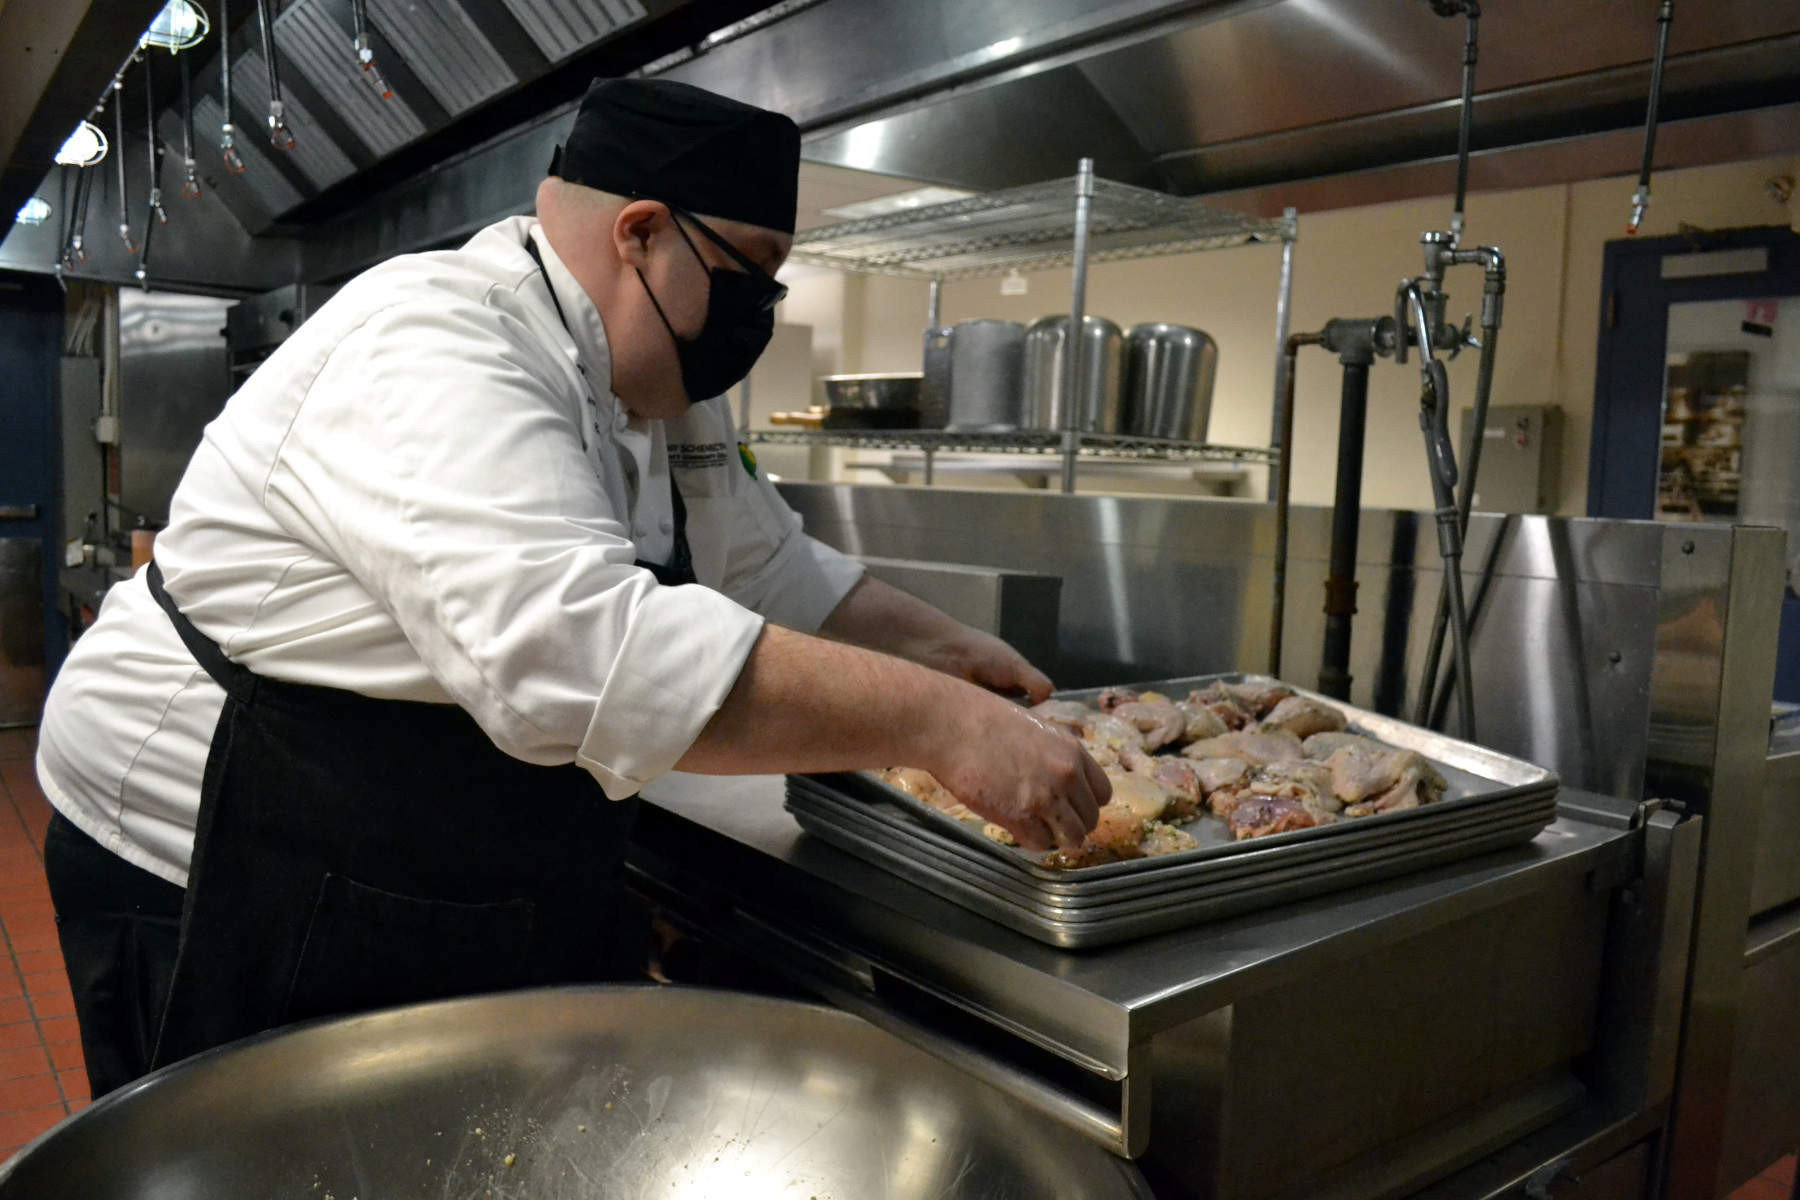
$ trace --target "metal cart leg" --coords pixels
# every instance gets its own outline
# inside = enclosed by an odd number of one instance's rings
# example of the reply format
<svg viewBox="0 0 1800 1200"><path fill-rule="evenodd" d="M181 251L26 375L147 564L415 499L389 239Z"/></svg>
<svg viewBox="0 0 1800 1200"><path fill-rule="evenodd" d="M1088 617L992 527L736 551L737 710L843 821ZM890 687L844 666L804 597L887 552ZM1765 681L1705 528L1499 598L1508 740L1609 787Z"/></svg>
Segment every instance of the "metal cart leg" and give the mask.
<svg viewBox="0 0 1800 1200"><path fill-rule="evenodd" d="M928 446L923 451L924 459L923 482L924 486L931 486L934 481L934 449Z"/></svg>
<svg viewBox="0 0 1800 1200"><path fill-rule="evenodd" d="M1066 494L1075 492L1077 459L1079 447L1079 405L1076 400L1082 351L1089 234L1094 183L1094 161L1090 158L1081 158L1078 170L1072 269L1072 288L1069 324L1064 349L1064 426L1062 436L1063 469L1061 491Z"/></svg>

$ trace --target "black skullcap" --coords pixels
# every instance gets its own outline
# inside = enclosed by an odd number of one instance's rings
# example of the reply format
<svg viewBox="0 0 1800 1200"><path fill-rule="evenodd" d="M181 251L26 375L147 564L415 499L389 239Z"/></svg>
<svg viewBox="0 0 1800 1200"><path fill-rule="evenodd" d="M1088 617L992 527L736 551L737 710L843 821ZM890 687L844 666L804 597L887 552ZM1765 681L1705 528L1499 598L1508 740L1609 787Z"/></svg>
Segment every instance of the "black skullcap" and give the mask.
<svg viewBox="0 0 1800 1200"><path fill-rule="evenodd" d="M648 79L596 79L584 97L568 139L553 159L548 173L566 181L623 196L656 200L699 214L747 223L791 234L795 230L800 133L792 119L682 82Z"/></svg>

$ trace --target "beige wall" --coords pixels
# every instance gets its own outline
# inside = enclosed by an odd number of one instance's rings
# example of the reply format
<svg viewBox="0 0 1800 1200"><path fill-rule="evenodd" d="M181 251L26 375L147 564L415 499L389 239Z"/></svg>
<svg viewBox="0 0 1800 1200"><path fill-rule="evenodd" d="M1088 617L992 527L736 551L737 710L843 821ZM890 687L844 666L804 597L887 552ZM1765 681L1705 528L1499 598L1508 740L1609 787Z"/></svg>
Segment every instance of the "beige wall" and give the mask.
<svg viewBox="0 0 1800 1200"><path fill-rule="evenodd" d="M1465 243L1497 244L1506 254L1510 277L1492 401L1497 404L1557 404L1567 413L1562 490L1564 512L1583 512L1604 243L1622 236L1634 180L1622 178L1470 196ZM1213 253L1095 265L1090 273L1088 310L1120 322L1173 321L1206 329L1221 346L1210 441L1244 445L1268 445L1275 348L1274 316L1279 250L1260 246ZM1302 215L1296 256L1293 329L1315 329L1332 316L1370 316L1391 310L1394 287L1420 270L1419 232L1447 224L1449 201L1443 198ZM926 297L923 282L819 273L797 277L781 320L813 325L814 360L820 372L918 370ZM1791 160L1767 160L1658 174L1643 236L1669 235L1684 225L1712 228L1789 222L1790 212L1768 194L1767 179L1796 170ZM1417 420L1417 369L1383 361L1372 372L1364 497L1370 505L1427 507L1430 499ZM1330 502L1335 454L1339 375L1334 358L1311 348L1301 353L1296 407L1295 498L1302 502ZM997 317L1025 321L1066 308L1070 274L1065 270L1031 274L1025 296L1002 296L996 278L953 284L944 288L942 318ZM1481 277L1477 268L1455 271L1449 284L1454 317L1479 309ZM1471 404L1476 356L1468 352L1449 367L1457 408Z"/></svg>

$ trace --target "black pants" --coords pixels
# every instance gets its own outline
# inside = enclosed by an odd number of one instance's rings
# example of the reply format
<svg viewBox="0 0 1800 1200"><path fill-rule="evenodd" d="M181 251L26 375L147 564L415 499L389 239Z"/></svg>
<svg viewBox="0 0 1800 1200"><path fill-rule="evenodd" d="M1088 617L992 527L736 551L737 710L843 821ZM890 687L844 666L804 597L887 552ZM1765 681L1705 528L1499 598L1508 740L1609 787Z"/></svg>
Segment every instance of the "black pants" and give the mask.
<svg viewBox="0 0 1800 1200"><path fill-rule="evenodd" d="M45 865L82 1042L91 1094L95 1100L147 1073L176 960L185 890L111 853L58 812L49 825L45 843Z"/></svg>

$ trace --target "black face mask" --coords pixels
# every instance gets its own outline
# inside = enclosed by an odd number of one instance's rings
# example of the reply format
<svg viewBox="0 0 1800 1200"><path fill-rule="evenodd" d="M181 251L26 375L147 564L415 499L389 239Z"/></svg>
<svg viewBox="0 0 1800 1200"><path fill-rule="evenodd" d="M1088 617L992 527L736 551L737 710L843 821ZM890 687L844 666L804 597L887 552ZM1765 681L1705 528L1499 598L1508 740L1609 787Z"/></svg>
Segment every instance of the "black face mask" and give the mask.
<svg viewBox="0 0 1800 1200"><path fill-rule="evenodd" d="M670 207L673 224L709 275L710 293L705 323L697 336L687 341L677 336L640 269L639 278L675 344L683 386L691 403L720 396L745 378L772 338L775 307L788 291L719 234L691 215ZM709 267L683 227L685 217L744 270Z"/></svg>

